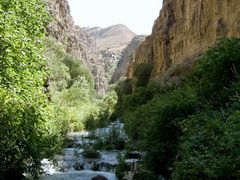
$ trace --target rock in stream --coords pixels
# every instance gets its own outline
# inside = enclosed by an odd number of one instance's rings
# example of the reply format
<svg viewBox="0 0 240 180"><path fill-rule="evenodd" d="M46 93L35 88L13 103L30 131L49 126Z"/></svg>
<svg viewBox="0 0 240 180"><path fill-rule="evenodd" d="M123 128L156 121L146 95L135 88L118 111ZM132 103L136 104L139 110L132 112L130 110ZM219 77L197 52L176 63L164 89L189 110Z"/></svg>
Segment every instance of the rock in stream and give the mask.
<svg viewBox="0 0 240 180"><path fill-rule="evenodd" d="M61 155L56 155L55 157L56 163L54 163L45 159L43 161L43 168L46 174L40 177L40 180L101 180L117 180L115 173L115 169L118 163L117 157L119 153L123 153L123 150L99 150L99 158L87 158L83 156L84 149L85 145L91 147L96 141L88 136L92 134L89 132L75 132L68 134L68 139L70 139L72 143L68 148L64 148ZM102 139L106 137L113 128L117 129L121 136L124 137L126 136L123 130L123 123L117 122L111 123L107 128L100 128L95 131L94 135Z"/></svg>

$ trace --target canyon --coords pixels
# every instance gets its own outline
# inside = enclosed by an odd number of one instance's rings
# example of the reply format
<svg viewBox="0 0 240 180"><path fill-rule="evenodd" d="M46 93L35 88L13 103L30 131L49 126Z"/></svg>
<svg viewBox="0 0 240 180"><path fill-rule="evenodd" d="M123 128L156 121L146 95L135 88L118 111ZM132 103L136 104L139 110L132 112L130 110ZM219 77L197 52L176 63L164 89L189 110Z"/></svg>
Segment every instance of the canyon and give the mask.
<svg viewBox="0 0 240 180"><path fill-rule="evenodd" d="M160 15L156 20L154 24L152 34L146 38L146 39L139 47L136 51L134 60L133 58L128 69L128 78L132 78L134 71L139 64L145 63L153 65L153 70L150 79L159 81L165 84L179 84L183 75L184 75L191 70L194 60L203 53L216 42L216 40L222 37L240 37L240 4L238 0L226 0L222 1L216 0L207 1L203 0L164 0L162 10L160 11Z"/></svg>
<svg viewBox="0 0 240 180"><path fill-rule="evenodd" d="M240 117L240 18L240 0L164 0L159 16L154 23L151 36L137 35L123 24L117 24L106 27L79 27L74 21L70 11L69 0L51 0L47 1L37 0L13 0L11 1L0 1L0 60L0 99L1 103L0 114L1 127L0 166L0 179L22 179L26 176L32 179L38 178L47 180L56 179L111 180L174 179L239 179ZM132 17L135 7L130 12L130 16L125 14L129 4L120 2L124 11L116 4L107 10L121 9L119 16ZM107 12L106 20L114 13ZM91 13L96 12L90 7L87 11ZM142 25L144 19L139 18Z"/></svg>
<svg viewBox="0 0 240 180"><path fill-rule="evenodd" d="M96 48L93 41L92 42L87 33L80 27L74 24L74 21L71 15L70 8L67 0L51 0L53 1L48 1L48 5L49 11L53 19L47 30L49 36L53 37L55 39L59 42L66 46L66 52L81 60L79 63L83 63L92 73L94 77L95 81L95 88L100 94L104 94L106 90L107 82L104 76L105 72L104 71L104 64L103 60L99 56Z"/></svg>
<svg viewBox="0 0 240 180"><path fill-rule="evenodd" d="M146 36L144 35L137 35L133 37L131 41L127 46L127 47L122 50L119 61L118 62L117 66L114 71L113 75L112 75L110 83L117 83L121 76L125 76L127 73L128 66L131 61L135 58L135 52L138 46L144 41Z"/></svg>
<svg viewBox="0 0 240 180"><path fill-rule="evenodd" d="M192 69L194 60L207 50L207 48L211 46L221 37L238 37L240 34L240 6L237 0L223 1L214 0L210 2L202 1L179 0L175 1L171 0L164 0L162 9L153 26L152 34L146 38L143 36L136 36L127 26L120 24L114 25L106 28L96 27L91 27L81 28L75 25L71 15L69 6L66 0L55 1L49 1L49 7L54 19L48 29L48 34L66 46L67 52L78 58L90 69L94 76L95 80L95 86L98 92L103 93L106 91L108 82L113 83L117 81L121 76L127 74L127 78L132 78L135 70L138 64L147 63L153 65L153 70L150 79L159 81L165 84L179 84L184 76Z"/></svg>
<svg viewBox="0 0 240 180"><path fill-rule="evenodd" d="M75 24L72 16L71 15L70 8L67 0L53 0L48 2L48 8L53 20L47 29L48 37L51 37L57 41L65 46L66 52L79 59L81 63L89 69L92 73L94 77L95 83L95 88L99 94L104 94L107 90L107 85L109 81L110 81L119 61L123 56L126 60L126 52L128 57L130 54L124 50L129 44L135 35L127 26L120 24L113 25L109 27L104 28L98 27L86 27L82 28L76 25ZM135 48L132 48L131 53L133 53L133 49L137 49L135 44Z"/></svg>
<svg viewBox="0 0 240 180"><path fill-rule="evenodd" d="M88 34L92 41L95 42L95 45L98 51L100 57L104 62L105 76L108 82L110 81L114 72L119 61L122 56L123 51L130 42L135 35L135 33L131 31L128 27L122 24L117 24L109 27L103 28L98 27L88 28L84 28L84 29Z"/></svg>

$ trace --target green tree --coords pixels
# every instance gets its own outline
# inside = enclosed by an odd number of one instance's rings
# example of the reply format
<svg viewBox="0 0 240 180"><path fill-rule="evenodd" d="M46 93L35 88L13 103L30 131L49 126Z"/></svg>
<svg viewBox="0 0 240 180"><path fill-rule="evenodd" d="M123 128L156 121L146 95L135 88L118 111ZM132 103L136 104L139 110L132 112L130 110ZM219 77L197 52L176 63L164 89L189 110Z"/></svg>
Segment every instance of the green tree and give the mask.
<svg viewBox="0 0 240 180"><path fill-rule="evenodd" d="M146 151L145 162L145 166L149 170L151 170L166 177L178 180L184 179L239 179L240 175L239 171L240 167L239 140L240 134L239 127L240 123L239 118L239 111L240 105L239 101L240 83L240 39L235 38L229 39L224 38L220 40L204 54L198 60L192 73L184 80L182 84L176 87L158 88L149 86L138 88L131 94L120 94L121 99L119 107L124 111L125 128L131 139L141 151ZM150 97L147 92L155 92Z"/></svg>
<svg viewBox="0 0 240 180"><path fill-rule="evenodd" d="M135 69L134 70L134 77L135 77L137 81L136 82L136 87L145 87L148 83L152 72L153 66L152 64L142 63L138 65L137 65Z"/></svg>
<svg viewBox="0 0 240 180"><path fill-rule="evenodd" d="M27 172L37 175L40 170L41 160L44 158L50 157L56 147L57 137L53 128L50 128L49 114L51 108L47 100L47 96L43 87L47 77L46 68L46 61L42 54L44 47L43 39L46 25L50 19L46 10L45 3L41 0L5 0L0 2L0 105L0 155L0 176L4 176L5 173L10 171Z"/></svg>

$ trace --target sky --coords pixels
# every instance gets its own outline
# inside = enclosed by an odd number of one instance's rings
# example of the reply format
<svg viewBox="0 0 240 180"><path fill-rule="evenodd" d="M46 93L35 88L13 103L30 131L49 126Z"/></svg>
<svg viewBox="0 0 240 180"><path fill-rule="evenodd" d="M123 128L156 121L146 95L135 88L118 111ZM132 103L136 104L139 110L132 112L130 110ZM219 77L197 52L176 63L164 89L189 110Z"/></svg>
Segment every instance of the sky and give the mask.
<svg viewBox="0 0 240 180"><path fill-rule="evenodd" d="M68 0L70 5L71 13L76 24L82 27L96 27L96 26L104 28L112 25L119 24L123 24L127 26L134 32L137 34L151 34L152 28L155 20L159 15L160 10L162 6L162 0Z"/></svg>

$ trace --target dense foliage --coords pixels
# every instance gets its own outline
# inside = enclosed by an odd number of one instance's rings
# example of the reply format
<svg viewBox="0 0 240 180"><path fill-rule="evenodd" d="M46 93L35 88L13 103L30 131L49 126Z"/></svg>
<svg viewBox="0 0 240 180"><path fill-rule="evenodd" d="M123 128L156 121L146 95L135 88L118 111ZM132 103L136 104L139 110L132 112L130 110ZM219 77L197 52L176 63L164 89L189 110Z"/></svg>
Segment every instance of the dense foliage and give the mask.
<svg viewBox="0 0 240 180"><path fill-rule="evenodd" d="M48 102L46 93L43 87L47 78L46 69L46 61L42 54L44 47L43 39L44 35L44 31L49 19L45 6L42 0L5 0L0 2L0 105L0 166L0 177L6 174L14 175L14 173L30 172L34 175L38 174L41 165L40 161L44 158L49 158L54 151L58 141L58 137L52 123L50 115L51 113L51 107Z"/></svg>
<svg viewBox="0 0 240 180"><path fill-rule="evenodd" d="M239 161L240 157L239 151L240 147L240 105L239 101L240 83L240 39L220 39L216 45L208 50L196 63L195 70L186 78L182 84L176 87L164 87L148 84L148 87L138 87L132 94L124 93L124 87L117 87L120 102L118 102L118 111L123 113L126 126L126 130L136 148L142 151L146 152L145 163L145 168L152 171L156 174L161 174L168 178L177 179L240 179L240 165Z"/></svg>
<svg viewBox="0 0 240 180"><path fill-rule="evenodd" d="M142 64L137 65L135 69L134 70L134 74L133 74L136 79L136 87L142 87L146 86L149 81L153 67L151 64L144 63L140 63Z"/></svg>
<svg viewBox="0 0 240 180"><path fill-rule="evenodd" d="M46 41L46 49L45 53L48 58L48 63L51 70L50 73L49 82L50 98L53 103L55 108L56 120L60 130L63 135L70 131L79 131L85 129L85 128L90 129L104 125L108 122L110 115L114 108L116 101L116 95L114 92L110 92L106 95L102 97L98 96L94 88L94 83L93 76L90 71L86 68L80 60L66 53L64 46L58 43L49 37Z"/></svg>

